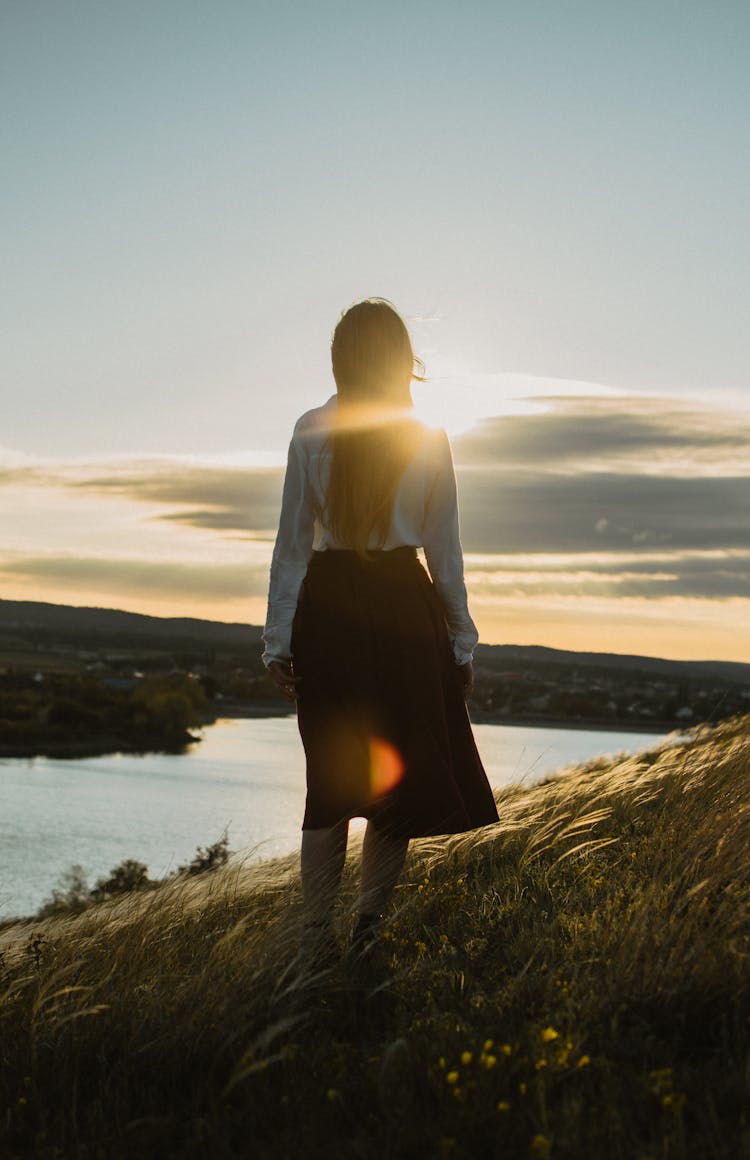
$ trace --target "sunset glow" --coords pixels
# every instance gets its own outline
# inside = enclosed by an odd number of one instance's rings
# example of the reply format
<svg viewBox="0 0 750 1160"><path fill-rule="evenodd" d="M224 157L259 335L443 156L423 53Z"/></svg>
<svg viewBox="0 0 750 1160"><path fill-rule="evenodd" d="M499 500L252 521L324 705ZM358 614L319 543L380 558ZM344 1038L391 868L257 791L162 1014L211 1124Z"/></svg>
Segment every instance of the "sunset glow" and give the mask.
<svg viewBox="0 0 750 1160"><path fill-rule="evenodd" d="M570 393L495 400L496 413L454 436L467 588L482 641L691 658L745 659L750 653L750 545L747 541L750 458L750 426L739 421L736 412L604 392L594 384L587 396L576 382ZM35 461L30 455L7 462L0 491L6 545L0 557L0 592L4 598L103 606L154 614L262 623L283 475L284 452L267 449L260 454ZM441 400L462 398L454 384L440 392L430 381L422 387L425 411L438 420ZM494 377L477 389L475 414L490 405L500 383Z"/></svg>
<svg viewBox="0 0 750 1160"><path fill-rule="evenodd" d="M444 428L451 437L473 429L482 418L542 413L545 409L543 404L535 401L504 396L502 386L496 382L473 382L468 375L464 387L455 382L435 381L414 384L412 388L416 414L428 425Z"/></svg>
<svg viewBox="0 0 750 1160"><path fill-rule="evenodd" d="M147 613L262 623L287 449L296 418L334 394L330 340L343 309L380 294L398 306L426 375L412 390L417 415L452 438L470 605L483 641L739 660L750 657L750 450L747 214L738 193L750 176L745 139L747 13L737 6L721 21L707 5L679 26L664 9L639 22L625 5L590 22L564 6L480 6L469 17L457 6L399 10L396 40L380 7L300 6L290 20L275 6L229 6L214 20L190 2L180 7L180 32L159 4L138 20L125 8L92 23L87 6L14 6L3 23L4 79L10 109L4 201L4 378L0 401L0 598L109 606ZM412 45L420 45L420 83L414 84Z"/></svg>

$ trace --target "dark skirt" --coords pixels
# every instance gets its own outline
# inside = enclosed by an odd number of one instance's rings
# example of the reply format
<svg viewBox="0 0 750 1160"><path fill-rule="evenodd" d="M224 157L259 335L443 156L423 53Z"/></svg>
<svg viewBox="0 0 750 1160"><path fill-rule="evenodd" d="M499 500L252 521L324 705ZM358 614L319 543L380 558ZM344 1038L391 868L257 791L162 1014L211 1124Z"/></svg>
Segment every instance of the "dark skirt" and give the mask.
<svg viewBox="0 0 750 1160"><path fill-rule="evenodd" d="M350 550L314 552L301 589L292 634L292 657L298 682L298 721L307 763L307 796L303 829L327 828L356 815L372 819L377 828L392 836L413 837L463 832L499 820L494 799L476 747L441 605L432 583L413 548L399 548L362 557Z"/></svg>

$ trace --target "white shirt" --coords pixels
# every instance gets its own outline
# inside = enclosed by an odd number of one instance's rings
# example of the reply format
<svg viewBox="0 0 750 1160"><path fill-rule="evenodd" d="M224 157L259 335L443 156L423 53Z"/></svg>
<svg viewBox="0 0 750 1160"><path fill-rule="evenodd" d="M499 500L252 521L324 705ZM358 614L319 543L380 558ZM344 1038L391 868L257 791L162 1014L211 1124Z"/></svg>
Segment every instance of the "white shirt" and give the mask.
<svg viewBox="0 0 750 1160"><path fill-rule="evenodd" d="M456 481L450 445L445 430L420 425L424 436L417 451L405 469L395 494L387 538L381 545L373 540L368 546L387 550L401 546L423 547L428 568L443 609L456 664L470 662L479 636L468 609L458 522ZM348 546L337 542L315 513L324 510L330 455L329 437L336 412L337 398L334 394L324 405L304 413L296 423L289 448L279 526L271 563L267 619L263 633L265 666L276 660L289 661L291 654L291 630L300 590L312 552Z"/></svg>

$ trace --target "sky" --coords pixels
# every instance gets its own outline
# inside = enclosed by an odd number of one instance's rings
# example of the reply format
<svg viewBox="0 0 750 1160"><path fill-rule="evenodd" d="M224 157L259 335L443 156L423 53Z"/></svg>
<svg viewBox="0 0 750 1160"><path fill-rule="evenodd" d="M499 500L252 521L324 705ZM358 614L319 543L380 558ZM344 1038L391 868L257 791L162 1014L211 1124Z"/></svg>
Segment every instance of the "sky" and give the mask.
<svg viewBox="0 0 750 1160"><path fill-rule="evenodd" d="M750 215L750 134L750 7L739 0L622 2L353 3L232 0L130 3L0 1L0 127L3 278L0 282L0 596L262 623L286 447L296 416L331 395L330 336L342 309L365 296L384 295L402 310L429 378L413 392L422 414L450 431L457 469L470 606L484 641L692 658L750 660Z"/></svg>

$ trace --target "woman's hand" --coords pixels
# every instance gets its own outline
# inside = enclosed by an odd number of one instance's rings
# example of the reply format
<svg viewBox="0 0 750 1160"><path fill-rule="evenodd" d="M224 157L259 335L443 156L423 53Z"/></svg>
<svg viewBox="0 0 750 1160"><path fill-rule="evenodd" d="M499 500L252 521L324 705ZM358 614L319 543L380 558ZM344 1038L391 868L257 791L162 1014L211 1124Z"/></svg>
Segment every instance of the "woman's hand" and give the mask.
<svg viewBox="0 0 750 1160"><path fill-rule="evenodd" d="M269 675L287 700L293 702L297 699L297 690L298 678L295 678L291 662L271 661L267 667Z"/></svg>
<svg viewBox="0 0 750 1160"><path fill-rule="evenodd" d="M473 663L470 661L458 666L458 667L463 686L464 697L468 698L473 691L474 685L474 678Z"/></svg>

